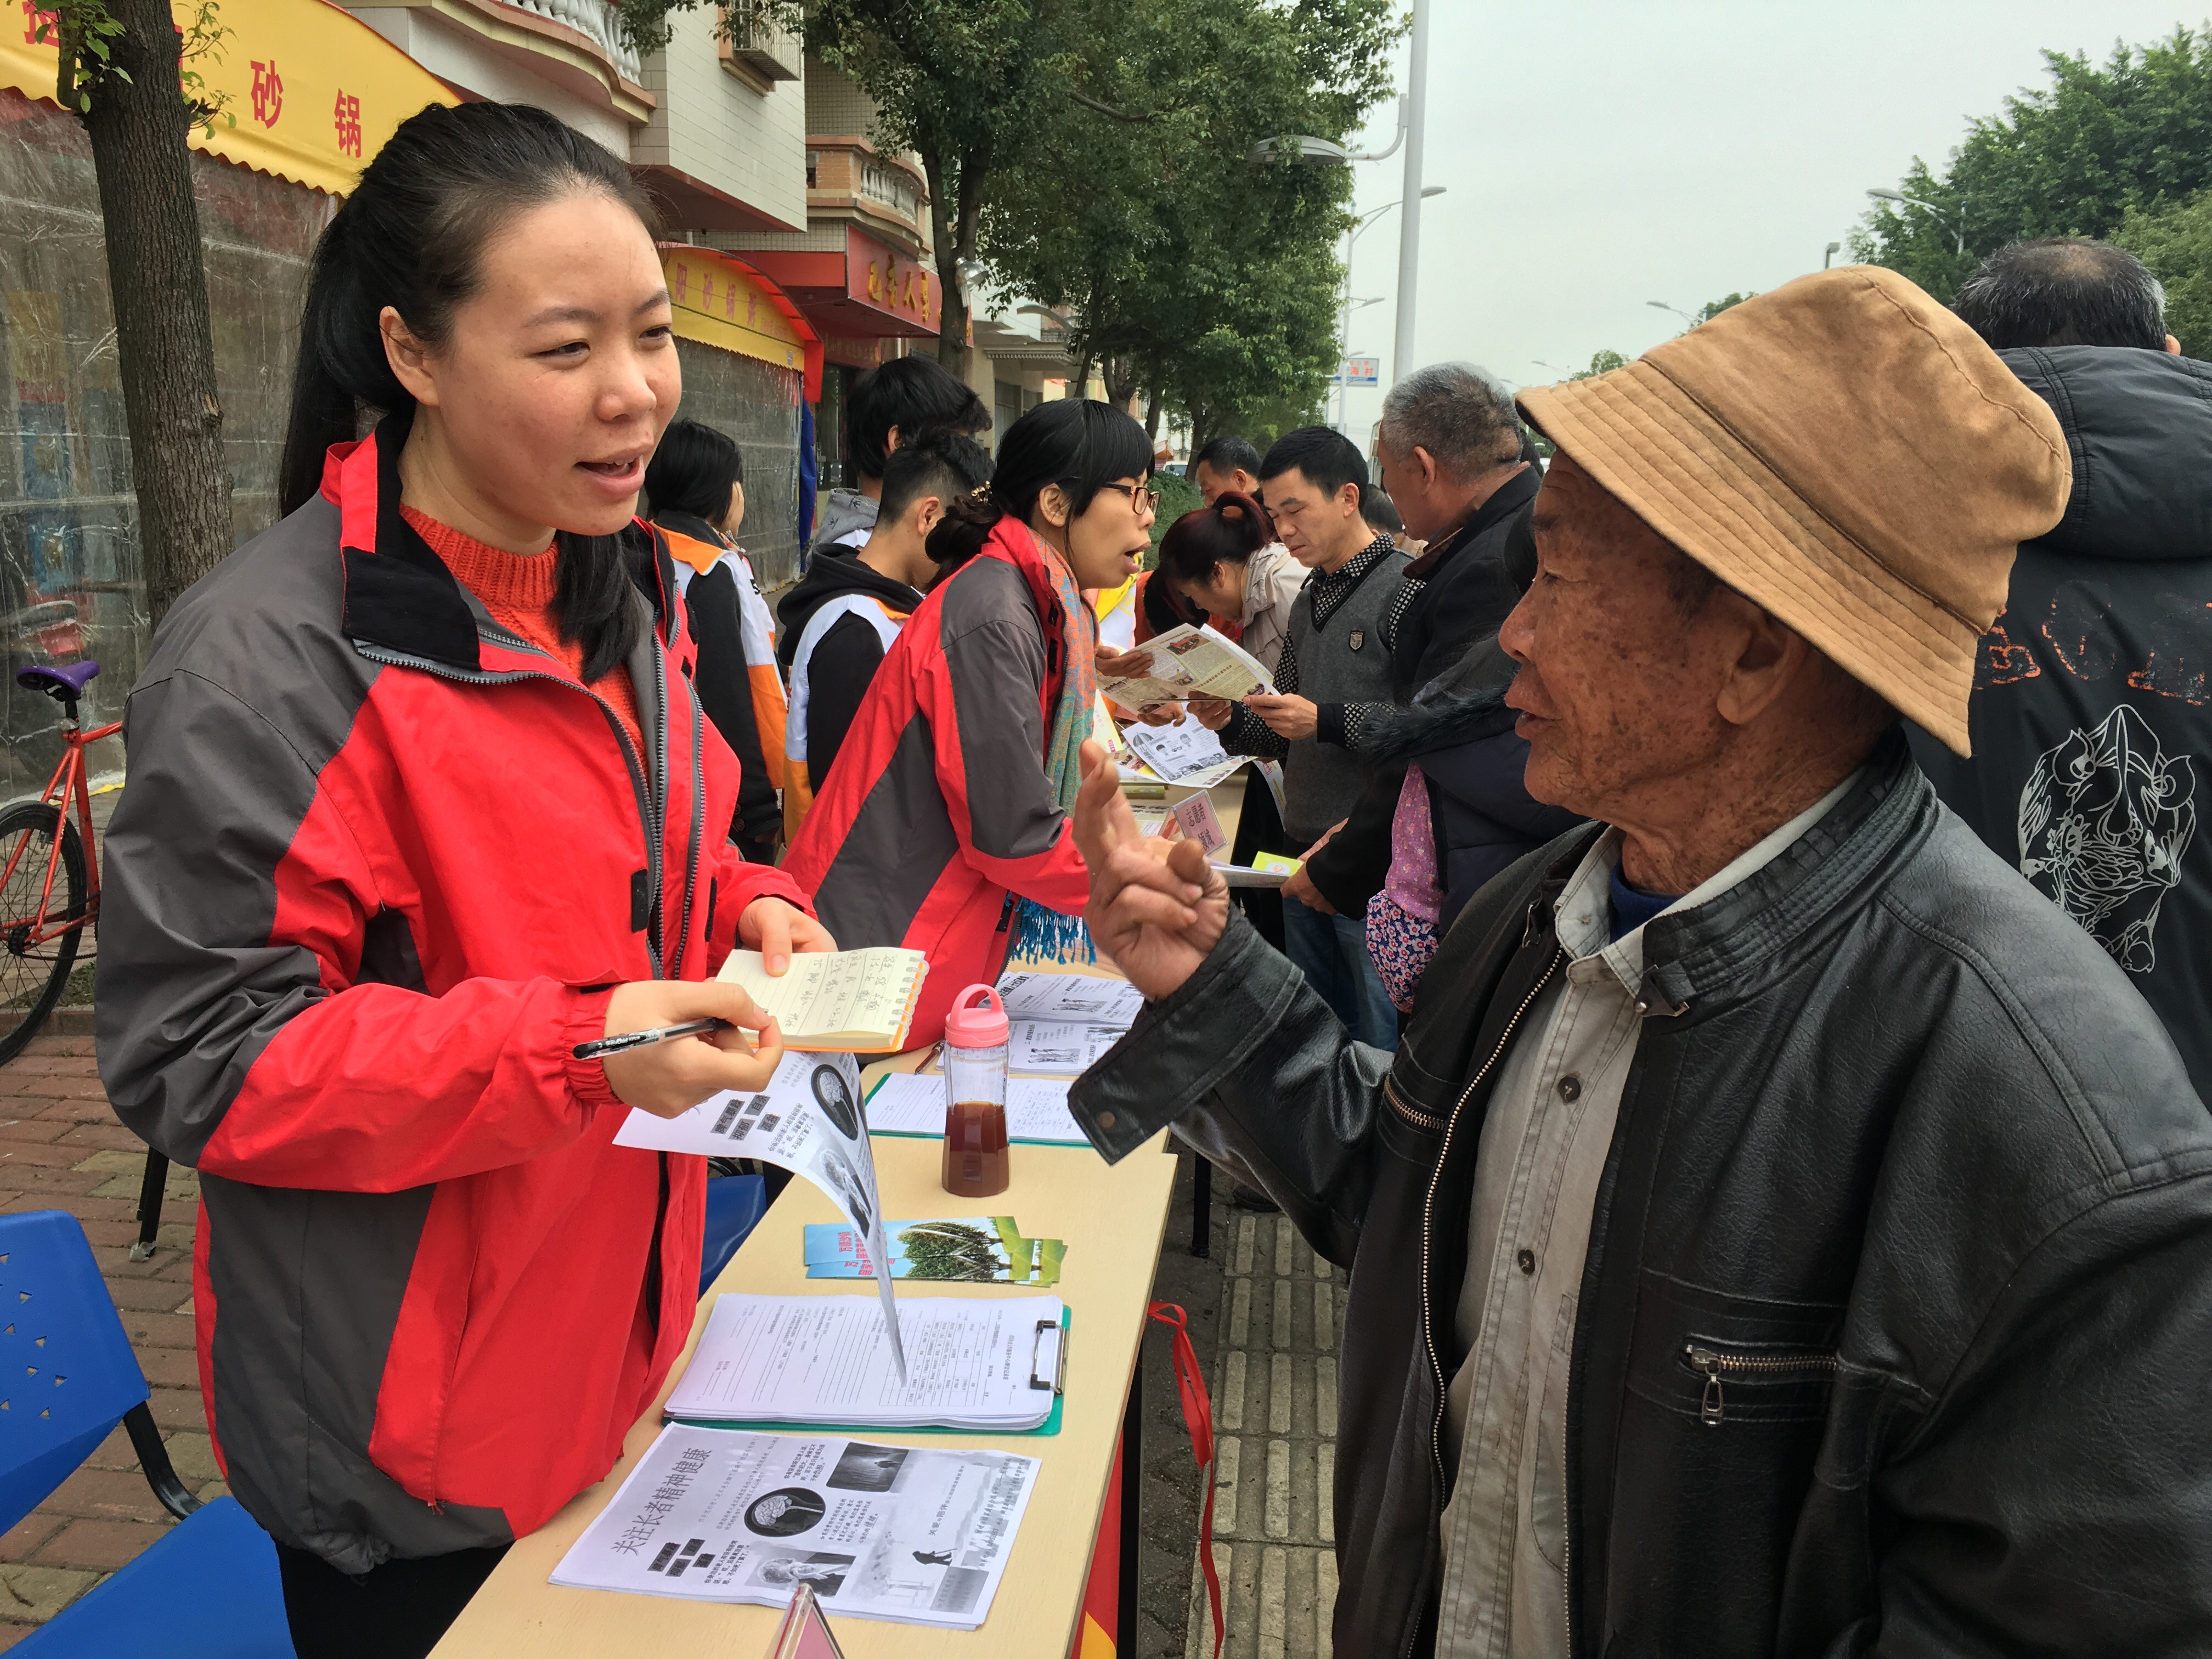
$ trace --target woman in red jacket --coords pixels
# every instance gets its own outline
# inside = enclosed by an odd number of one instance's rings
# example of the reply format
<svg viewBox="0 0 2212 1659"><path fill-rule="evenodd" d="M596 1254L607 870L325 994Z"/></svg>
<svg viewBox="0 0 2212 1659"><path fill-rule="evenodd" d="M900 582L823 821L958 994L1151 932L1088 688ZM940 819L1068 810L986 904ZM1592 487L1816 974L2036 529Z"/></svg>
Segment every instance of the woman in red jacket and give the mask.
<svg viewBox="0 0 2212 1659"><path fill-rule="evenodd" d="M1077 749L1090 734L1095 695L1096 620L1079 590L1120 586L1150 544L1152 444L1139 422L1102 402L1061 400L1041 404L1019 418L1002 439L988 490L952 504L927 543L941 574L878 667L828 778L783 867L816 897L823 922L848 946L902 945L927 951L931 966L911 1035L917 1043L936 1039L952 998L967 984L994 978L1008 955L1090 956L1080 919L1089 881L1066 817L1081 782Z"/></svg>
<svg viewBox="0 0 2212 1659"><path fill-rule="evenodd" d="M279 524L228 557L169 611L128 704L129 778L110 831L98 1003L102 1079L124 1121L202 1178L194 1305L208 1421L231 1490L276 1540L299 1655L423 1655L507 1546L607 1473L688 1335L700 1259L705 1161L613 1146L629 1106L672 1116L717 1091L764 1082L777 1034L667 1042L601 1062L573 1054L587 1039L709 1015L758 1027L759 1013L735 988L700 982L740 940L770 955L831 946L794 882L727 845L739 773L689 688L690 640L665 547L632 516L646 462L676 408L681 384L648 210L621 161L538 109L484 103L428 109L400 125L322 237L305 310ZM353 441L361 410L382 412L370 436Z"/></svg>

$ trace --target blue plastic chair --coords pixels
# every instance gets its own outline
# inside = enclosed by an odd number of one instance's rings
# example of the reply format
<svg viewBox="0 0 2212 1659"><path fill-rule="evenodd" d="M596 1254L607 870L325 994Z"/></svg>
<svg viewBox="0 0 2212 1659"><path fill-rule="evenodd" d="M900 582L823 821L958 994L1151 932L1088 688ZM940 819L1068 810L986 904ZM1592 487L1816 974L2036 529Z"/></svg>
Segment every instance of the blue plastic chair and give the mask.
<svg viewBox="0 0 2212 1659"><path fill-rule="evenodd" d="M699 1293L702 1297L764 1214L768 1202L765 1182L760 1175L740 1175L709 1178L707 1184L705 1232Z"/></svg>
<svg viewBox="0 0 2212 1659"><path fill-rule="evenodd" d="M0 1532L12 1527L61 1484L120 1422L127 1430L155 1497L179 1521L138 1558L15 1646L11 1653L42 1659L102 1659L133 1652L160 1653L166 1659L294 1659L274 1547L265 1532L228 1496L203 1504L185 1489L173 1470L148 1407L149 1390L80 1224L64 1212L0 1216Z"/></svg>

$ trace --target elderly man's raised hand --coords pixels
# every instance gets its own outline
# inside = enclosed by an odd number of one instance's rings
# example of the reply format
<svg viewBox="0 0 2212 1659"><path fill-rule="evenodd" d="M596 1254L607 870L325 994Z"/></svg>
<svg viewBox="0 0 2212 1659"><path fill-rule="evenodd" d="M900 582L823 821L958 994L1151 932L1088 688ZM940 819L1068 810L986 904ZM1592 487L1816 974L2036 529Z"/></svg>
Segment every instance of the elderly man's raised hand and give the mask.
<svg viewBox="0 0 2212 1659"><path fill-rule="evenodd" d="M1227 922L1229 890L1197 842L1144 837L1120 789L1117 769L1103 746L1086 742L1081 750L1084 780L1073 817L1076 838L1089 870L1091 895L1085 915L1095 944L1149 1000L1163 999L1184 983L1217 944Z"/></svg>

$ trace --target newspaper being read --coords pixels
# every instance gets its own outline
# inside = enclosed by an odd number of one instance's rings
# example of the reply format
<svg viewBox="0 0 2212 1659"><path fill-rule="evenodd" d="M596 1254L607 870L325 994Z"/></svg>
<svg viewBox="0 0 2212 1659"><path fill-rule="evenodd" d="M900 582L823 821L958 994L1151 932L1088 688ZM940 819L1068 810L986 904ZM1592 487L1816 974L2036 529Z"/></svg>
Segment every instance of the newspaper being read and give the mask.
<svg viewBox="0 0 2212 1659"><path fill-rule="evenodd" d="M799 1584L808 1585L831 1616L866 1618L972 1631L984 1624L1036 1480L1038 1460L1010 1452L883 1445L837 1434L793 1436L703 1429L677 1423L668 1425L550 1576L558 1585L775 1607L787 1607Z"/></svg>
<svg viewBox="0 0 2212 1659"><path fill-rule="evenodd" d="M857 1062L849 1052L787 1052L763 1092L717 1094L676 1118L665 1119L634 1108L614 1139L617 1146L719 1157L757 1158L788 1170L816 1184L870 1241L891 1354L902 1380L907 1372L904 1357Z"/></svg>
<svg viewBox="0 0 2212 1659"><path fill-rule="evenodd" d="M1151 660L1146 673L1122 677L1100 676L1098 690L1124 708L1140 710L1204 694L1231 702L1273 690L1270 676L1261 664L1213 628L1182 625L1155 635L1139 647Z"/></svg>

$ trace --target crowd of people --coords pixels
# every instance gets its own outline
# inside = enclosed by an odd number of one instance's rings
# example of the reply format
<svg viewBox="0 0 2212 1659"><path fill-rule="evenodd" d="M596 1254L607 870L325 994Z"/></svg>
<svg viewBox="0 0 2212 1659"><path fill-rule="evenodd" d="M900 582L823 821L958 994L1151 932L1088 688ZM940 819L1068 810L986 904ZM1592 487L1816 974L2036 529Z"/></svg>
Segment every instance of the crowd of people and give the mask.
<svg viewBox="0 0 2212 1659"><path fill-rule="evenodd" d="M689 1334L701 1249L704 1162L612 1146L628 1109L674 1116L720 1090L762 1087L780 1054L775 1024L714 972L726 957L903 944L932 962L911 1041L934 1039L951 995L1014 957L1109 960L1145 992L1146 1012L1071 1097L1109 1160L1171 1127L1352 1276L1337 1399L1335 1650L1349 1654L2184 1653L2212 1638L2212 1144L2203 984L2212 936L2194 793L2206 737L2212 369L2179 356L2142 265L2098 243L2033 243L1993 256L1948 308L1881 269L1825 271L1741 304L1613 373L1515 395L1468 364L1414 368L1389 390L1369 457L1330 428L1214 440L1189 465L1205 503L1155 536L1154 446L1128 413L1074 396L1025 412L986 451L988 410L935 362L901 358L861 379L848 412L859 485L829 495L803 576L772 614L742 550L744 459L726 435L686 420L649 204L611 155L539 111L477 102L404 122L324 233L305 309L280 524L236 552L168 613L129 703L129 779L111 827L98 999L101 1077L124 1121L202 1177L195 1304L209 1420L232 1491L274 1538L301 1656L424 1654L509 1545L606 1473ZM1240 908L1194 842L1139 831L1101 732L1099 682L1191 622L1242 641L1273 691L1169 708L1249 758L1233 861L1285 852L1298 872ZM708 1016L732 1030L584 1061L580 1042Z"/></svg>

